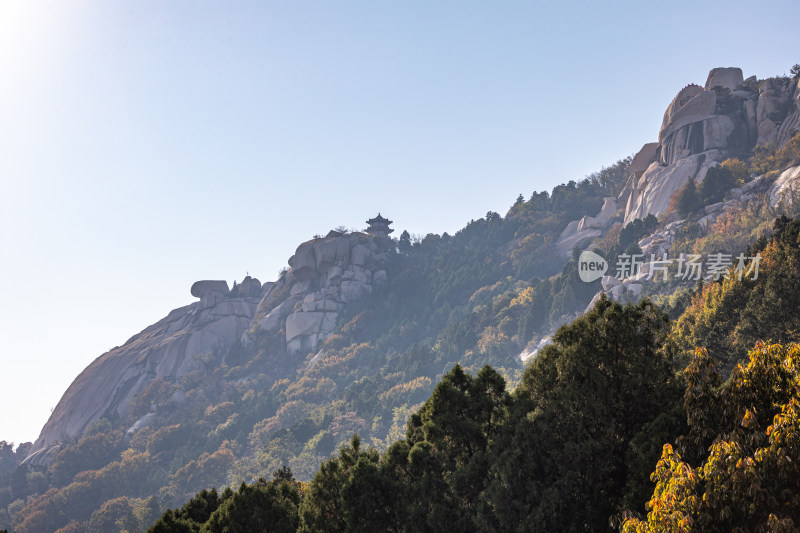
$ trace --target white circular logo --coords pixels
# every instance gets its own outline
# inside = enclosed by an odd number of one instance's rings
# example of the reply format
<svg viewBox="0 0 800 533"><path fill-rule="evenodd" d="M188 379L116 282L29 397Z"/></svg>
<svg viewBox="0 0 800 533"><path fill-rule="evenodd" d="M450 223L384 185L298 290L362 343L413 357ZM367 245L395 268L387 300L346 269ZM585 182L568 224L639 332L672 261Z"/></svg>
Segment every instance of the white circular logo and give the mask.
<svg viewBox="0 0 800 533"><path fill-rule="evenodd" d="M583 282L591 282L600 278L605 274L608 269L608 263L602 256L590 251L583 251L580 255L578 261L578 275Z"/></svg>

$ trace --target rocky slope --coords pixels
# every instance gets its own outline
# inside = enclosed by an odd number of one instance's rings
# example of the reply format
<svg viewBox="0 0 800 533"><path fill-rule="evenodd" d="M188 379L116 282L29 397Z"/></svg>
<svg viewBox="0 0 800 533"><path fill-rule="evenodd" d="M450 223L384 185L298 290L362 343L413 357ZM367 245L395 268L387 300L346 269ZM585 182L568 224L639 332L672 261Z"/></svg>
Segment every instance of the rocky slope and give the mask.
<svg viewBox="0 0 800 533"><path fill-rule="evenodd" d="M231 290L225 281L203 280L192 284L191 294L200 300L172 311L166 317L129 339L124 345L113 349L97 358L76 378L61 398L26 459L30 464L45 464L51 461L63 441L80 435L100 419L125 420L129 415L132 401L157 379L173 384L191 372L206 373L209 366L223 362L228 350L239 338L245 346L260 332L285 331L286 348L289 354L312 351L334 331L338 314L347 304L364 296L386 280L387 272L381 268L388 261L387 239L362 233L345 234L331 232L324 238L317 238L300 245L289 261L291 267L275 282L262 284L249 276ZM165 405L157 406L136 421L127 431L131 434L154 421L159 408L184 401L181 392L176 392Z"/></svg>
<svg viewBox="0 0 800 533"><path fill-rule="evenodd" d="M668 208L671 196L691 178L702 181L708 169L719 164L722 160L748 152L756 145L770 143L781 146L800 129L800 87L797 79L771 79L758 82L754 76L744 80L741 68L715 68L709 74L704 87L692 84L679 91L665 112L656 146L652 143L645 145L637 155L639 162L619 200L625 204L624 223L645 217L649 214L660 215Z"/></svg>
<svg viewBox="0 0 800 533"><path fill-rule="evenodd" d="M277 281L264 284L250 277L231 290L225 281L198 281L190 291L199 301L176 310L121 345L98 358L77 377L56 407L31 451L29 462L46 462L63 441L80 434L102 417L120 421L129 418L131 402L158 378L172 384L191 372L207 372L209 364L220 364L236 341L247 347L262 333L281 335L288 355L312 354L319 344L335 332L339 313L350 303L369 294L387 279L386 266L395 245L384 237L361 233L343 234L331 231L327 236L301 244L289 261L290 268ZM710 71L704 87L691 84L680 90L665 111L657 142L645 144L630 162L628 181L619 196L605 198L599 214L574 220L565 227L554 246L564 259L577 247L585 247L603 237L611 228L651 214L660 215L667 210L671 196L691 178L702 181L707 171L726 158L750 151L756 144L771 143L781 145L800 129L800 78L745 79L739 68L717 68ZM648 253L665 253L679 224L673 224L639 245ZM772 202L796 189L797 172L788 172L772 185ZM603 288L614 297L640 289L633 279L619 285L608 279ZM709 225L726 205L709 206L701 225ZM137 430L157 416L155 411L139 418L131 429ZM754 191L731 191L730 202ZM178 392L169 402L182 402ZM757 187L758 179L747 186Z"/></svg>
<svg viewBox="0 0 800 533"><path fill-rule="evenodd" d="M704 87L692 83L681 89L665 110L657 142L646 143L632 159L627 184L616 199L607 198L599 215L574 221L567 226L557 241L557 248L562 257L568 257L574 247L585 247L605 234L617 222L627 224L636 219L642 219L651 214L658 216L667 211L672 195L692 179L702 182L708 170L728 158L748 153L754 146L770 143L780 147L800 130L800 78L776 78L760 81L753 77L744 79L740 68L715 68L710 71Z"/></svg>
<svg viewBox="0 0 800 533"><path fill-rule="evenodd" d="M77 377L59 402L32 449L28 462L47 462L62 441L81 434L101 418L128 420L132 401L157 379L173 384L191 372L207 373L208 365L221 364L237 340L245 347L253 345L260 334L281 335L287 354L302 359L336 331L338 317L348 304L362 298L387 281L387 266L395 247L388 238L364 233L333 233L301 244L289 261L290 268L276 281L263 284L249 277L231 290L225 281L201 281L194 284L191 292L199 301L175 310L122 345L99 357ZM564 260L575 247L586 247L599 240L614 226L667 211L671 196L691 178L702 181L706 172L726 158L749 151L758 143L784 144L800 127L800 87L798 78L758 81L753 77L744 80L740 68L720 68L711 70L704 86L689 85L680 91L666 109L657 142L648 143L631 159L627 184L618 196L605 198L599 213L572 221L562 231L554 246ZM647 252L667 252L673 235L680 224L674 224L639 245ZM795 188L797 172L790 172L771 184L773 202ZM618 284L606 279L605 291L617 296L640 289L633 280ZM137 420L131 429L136 431L156 418L158 408ZM701 224L709 224L726 206L712 206ZM168 402L182 402L180 392ZM752 194L742 189L738 195Z"/></svg>

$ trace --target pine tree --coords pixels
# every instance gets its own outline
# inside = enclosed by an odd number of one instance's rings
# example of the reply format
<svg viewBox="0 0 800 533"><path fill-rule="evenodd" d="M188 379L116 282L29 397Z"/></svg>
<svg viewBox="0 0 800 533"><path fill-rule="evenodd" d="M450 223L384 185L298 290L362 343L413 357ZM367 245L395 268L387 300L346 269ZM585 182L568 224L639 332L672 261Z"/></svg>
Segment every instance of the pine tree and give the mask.
<svg viewBox="0 0 800 533"><path fill-rule="evenodd" d="M700 200L695 180L691 177L679 194L676 207L681 216L687 216L700 208Z"/></svg>

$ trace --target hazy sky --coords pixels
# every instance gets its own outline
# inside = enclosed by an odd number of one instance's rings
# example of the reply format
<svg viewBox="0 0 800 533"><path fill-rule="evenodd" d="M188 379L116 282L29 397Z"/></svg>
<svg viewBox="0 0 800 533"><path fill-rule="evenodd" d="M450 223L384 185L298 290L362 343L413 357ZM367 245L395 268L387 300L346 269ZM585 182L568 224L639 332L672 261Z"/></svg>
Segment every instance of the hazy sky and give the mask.
<svg viewBox="0 0 800 533"><path fill-rule="evenodd" d="M0 369L5 407L0 412L0 440L32 441L71 380L97 356L190 301L189 287L198 279L242 279L247 272L263 281L273 280L299 243L340 225L360 229L379 211L413 234L453 232L492 209L504 214L515 198L600 170L656 139L663 112L678 90L690 82L703 84L711 67L740 66L746 77L785 74L800 58L797 0L778 2L450 2L412 1L313 2L0 0Z"/></svg>

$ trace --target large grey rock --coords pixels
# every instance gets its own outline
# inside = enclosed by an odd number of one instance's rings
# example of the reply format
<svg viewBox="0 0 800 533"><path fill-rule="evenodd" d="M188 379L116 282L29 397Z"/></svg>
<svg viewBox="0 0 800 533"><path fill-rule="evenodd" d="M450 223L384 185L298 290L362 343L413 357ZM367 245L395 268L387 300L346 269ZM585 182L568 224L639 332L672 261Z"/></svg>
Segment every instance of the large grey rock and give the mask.
<svg viewBox="0 0 800 533"><path fill-rule="evenodd" d="M659 161L661 165L668 165L689 156L717 149L725 149L729 144L729 138L735 129L735 122L730 117L722 115L709 116L701 120L691 122L671 131L662 144Z"/></svg>
<svg viewBox="0 0 800 533"><path fill-rule="evenodd" d="M286 320L286 343L299 336L308 336L319 333L320 329L325 313L319 312L296 312L289 315Z"/></svg>
<svg viewBox="0 0 800 533"><path fill-rule="evenodd" d="M796 108L792 101L796 88L786 80L773 78L765 80L759 85L758 101L756 111L756 117L758 132L757 144L770 143L780 144L789 139L781 139L781 142L777 142L778 132L784 121L787 117L791 123L796 119L791 114Z"/></svg>
<svg viewBox="0 0 800 533"><path fill-rule="evenodd" d="M781 124L775 136L775 141L776 145L781 146L784 144L797 134L800 133L800 106L797 106L786 118Z"/></svg>
<svg viewBox="0 0 800 533"><path fill-rule="evenodd" d="M718 215L716 214L708 214L698 220L698 224L702 229L706 229L710 226L715 222Z"/></svg>
<svg viewBox="0 0 800 533"><path fill-rule="evenodd" d="M254 297L259 295L261 291L262 286L259 280L248 275L244 279L237 287L238 296L243 297Z"/></svg>
<svg viewBox="0 0 800 533"><path fill-rule="evenodd" d="M579 220L570 222L562 232L556 242L556 249L562 257L568 257L575 246L582 247L590 243L595 239L603 235L615 218L618 207L616 198L612 197L606 197L600 212L596 217L589 216L585 216Z"/></svg>
<svg viewBox="0 0 800 533"><path fill-rule="evenodd" d="M666 139L677 130L689 124L709 119L715 116L716 102L716 93L712 91L703 91L698 93L682 106L674 109L669 110L669 121L662 128L659 134L659 141L663 144ZM667 121L667 113L663 119Z"/></svg>
<svg viewBox="0 0 800 533"><path fill-rule="evenodd" d="M303 350L311 350L315 349L318 343L324 340L334 331L338 314L334 312L297 312L288 316L286 322L286 334L287 350L291 353L296 353Z"/></svg>
<svg viewBox="0 0 800 533"><path fill-rule="evenodd" d="M657 158L657 151L659 146L658 142L646 143L633 158L630 164L630 171L637 180Z"/></svg>
<svg viewBox="0 0 800 533"><path fill-rule="evenodd" d="M257 330L276 331L285 323L287 350L291 353L314 349L318 343L328 337L335 326L335 317L348 303L363 297L371 292L374 285L386 282L386 271L380 267L390 258L385 244L378 245L373 237L360 233L343 234L338 232L329 232L327 236L302 243L290 260L291 269L278 283L263 290L264 295L250 329L242 336L242 342L248 346ZM383 274L378 275L373 273L373 267ZM287 292L289 296L285 303L281 303ZM323 319L314 314L325 314ZM296 306L301 301L299 312Z"/></svg>
<svg viewBox="0 0 800 533"><path fill-rule="evenodd" d="M313 246L314 253L316 257L316 269L318 273L322 273L338 262L343 262L350 259L350 243L348 238L344 237L339 237L331 239L315 242Z"/></svg>
<svg viewBox="0 0 800 533"><path fill-rule="evenodd" d="M364 246L360 244L357 244L351 248L351 264L358 266L365 266L368 258L371 254L369 249Z"/></svg>
<svg viewBox="0 0 800 533"><path fill-rule="evenodd" d="M794 205L800 198L800 166L794 166L783 171L770 188L768 194L771 207L777 207L782 203L788 207L794 207Z"/></svg>
<svg viewBox="0 0 800 533"><path fill-rule="evenodd" d="M774 141L777 135L778 128L772 120L766 118L758 123L757 130L758 137L757 138L757 144L766 144Z"/></svg>
<svg viewBox="0 0 800 533"><path fill-rule="evenodd" d="M743 193L751 193L760 189L764 186L765 182L765 176L761 175L754 178L750 181L742 185L741 189Z"/></svg>
<svg viewBox="0 0 800 533"><path fill-rule="evenodd" d="M317 263L314 251L314 241L309 241L300 245L297 249L294 255L290 260L290 264L292 268L292 273L296 280L301 281L312 280L317 274Z"/></svg>
<svg viewBox="0 0 800 533"><path fill-rule="evenodd" d="M698 95L703 93L703 88L697 85L691 84L685 87L679 92L668 106L662 119L662 124L659 131L659 142L661 142L666 135L666 132L682 108L686 106L688 102ZM711 111L706 110L706 112L713 112L713 108Z"/></svg>
<svg viewBox="0 0 800 533"><path fill-rule="evenodd" d="M665 212L669 206L670 199L675 192L686 184L690 177L702 182L709 168L718 164L724 157L720 151L713 151L689 156L667 166L652 165L640 180L638 189L642 191L637 196L636 192L632 193L626 211L624 225L638 218L644 218L650 214L657 216Z"/></svg>
<svg viewBox="0 0 800 533"><path fill-rule="evenodd" d="M223 280L205 280L194 283L190 292L202 300L170 312L168 316L134 336L122 346L113 349L95 360L71 384L54 410L31 451L33 461L46 461L58 451L59 443L81 434L101 417L110 416L125 420L130 414L131 401L156 379L178 384L189 373L206 373L219 363L237 339L248 346L257 331L278 332L285 326L287 349L292 353L317 345L335 330L338 313L346 304L371 293L373 283L386 282L385 263L391 254L384 245L378 246L371 237L363 234L342 235L334 232L324 239L317 239L301 244L290 261L291 270L283 273L278 281L262 285L256 278L246 277L233 294ZM344 271L349 271L352 279L343 281ZM151 419L140 419L138 428ZM157 407L152 416L159 416Z"/></svg>
<svg viewBox="0 0 800 533"><path fill-rule="evenodd" d="M345 307L344 304L337 302L335 299L326 297L323 293L323 291L317 291L319 292L307 295L302 304L302 308L303 312L312 312L321 311L336 312L340 311Z"/></svg>
<svg viewBox="0 0 800 533"><path fill-rule="evenodd" d="M556 249L562 257L568 257L575 247L583 247L602 235L601 229L589 229L578 231L576 223L575 228L570 231L564 230L556 243Z"/></svg>
<svg viewBox="0 0 800 533"><path fill-rule="evenodd" d="M627 183L618 197L625 205L624 223L652 214L660 215L668 208L670 196L691 178L701 181L710 167L757 144L772 142L779 146L800 130L800 77L794 79L776 78L766 80L757 85L754 76L745 81L739 68L717 68L710 71L704 88L696 85L688 85L679 92L666 109L659 132L659 141L653 162L643 170L653 149L643 150L633 159ZM749 193L743 189L741 198L745 198Z"/></svg>
<svg viewBox="0 0 800 533"><path fill-rule="evenodd" d="M370 285L356 281L343 281L340 288L342 301L346 303L352 302L361 298L371 293L372 289Z"/></svg>
<svg viewBox="0 0 800 533"><path fill-rule="evenodd" d="M604 229L609 227L616 216L618 208L617 197L605 197L600 213L597 215L596 219L600 226L600 227Z"/></svg>
<svg viewBox="0 0 800 533"><path fill-rule="evenodd" d="M265 331L270 332L279 330L286 316L290 314L299 298L296 295L288 298L275 307L267 314L256 321L256 325L261 329ZM249 336L243 336L243 343L249 346Z"/></svg>
<svg viewBox="0 0 800 533"><path fill-rule="evenodd" d="M302 295L308 292L312 287L312 279L309 279L301 281L297 281L291 286L290 293L291 296L297 296Z"/></svg>
<svg viewBox="0 0 800 533"><path fill-rule="evenodd" d="M116 416L124 420L129 414L131 401L157 378L175 383L188 373L196 371L206 372L203 360L219 361L230 346L249 327L258 303L258 298L225 299L212 307L204 307L201 301L172 311L168 316L129 339L123 346L115 348L97 358L73 381L56 406L34 445L32 453L45 449L81 434L103 416ZM196 284L192 294L206 296L221 290L222 284Z"/></svg>
<svg viewBox="0 0 800 533"><path fill-rule="evenodd" d="M776 145L781 146L784 144L800 131L800 76L794 78L791 86L787 89L791 102L787 115L782 122L779 127L775 137L775 141Z"/></svg>
<svg viewBox="0 0 800 533"><path fill-rule="evenodd" d="M202 280L194 283L191 288L191 295L201 299L210 292L219 292L225 294L230 293L227 281L221 280Z"/></svg>
<svg viewBox="0 0 800 533"><path fill-rule="evenodd" d="M621 281L617 277L613 276L604 276L601 280L601 284L604 291L608 291L612 288L621 284Z"/></svg>
<svg viewBox="0 0 800 533"><path fill-rule="evenodd" d="M715 68L710 71L705 85L705 90L710 90L716 87L722 87L734 91L744 80L742 70L737 67L718 67L720 68Z"/></svg>
<svg viewBox="0 0 800 533"><path fill-rule="evenodd" d="M784 81L777 79L768 79L759 84L759 93L757 109L757 121L760 122L765 119L770 119L774 121L780 121L784 118L786 110L784 109L790 98L789 87Z"/></svg>
<svg viewBox="0 0 800 533"><path fill-rule="evenodd" d="M202 280L194 283L191 288L191 295L201 299L203 306L207 307L215 304L225 298L230 292L227 281L221 280Z"/></svg>

